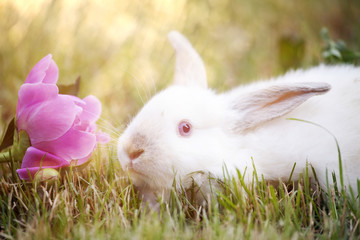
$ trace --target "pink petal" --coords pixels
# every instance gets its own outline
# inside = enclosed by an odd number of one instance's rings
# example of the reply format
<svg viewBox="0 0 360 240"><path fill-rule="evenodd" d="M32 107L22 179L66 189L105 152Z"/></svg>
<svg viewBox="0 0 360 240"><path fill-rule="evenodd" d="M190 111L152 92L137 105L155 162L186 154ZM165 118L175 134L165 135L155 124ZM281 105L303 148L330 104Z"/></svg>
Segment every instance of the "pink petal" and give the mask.
<svg viewBox="0 0 360 240"><path fill-rule="evenodd" d="M21 114L17 120L17 126L19 130L25 130L29 134L31 142L33 145L38 142L47 141L51 141L57 139L65 134L72 126L75 120L76 116L81 112L81 108L74 104L72 100L63 96L59 96L52 100L43 102L36 104L24 109Z"/></svg>
<svg viewBox="0 0 360 240"><path fill-rule="evenodd" d="M51 59L48 69L47 68L46 73L45 77L42 82L45 83L52 84L56 84L59 76L59 72L57 64L52 60Z"/></svg>
<svg viewBox="0 0 360 240"><path fill-rule="evenodd" d="M41 82L51 84L56 84L56 83L58 79L58 68L56 64L52 59L52 55L48 53L48 55L41 59L33 68L27 77L25 81L25 83L39 83Z"/></svg>
<svg viewBox="0 0 360 240"><path fill-rule="evenodd" d="M83 110L79 116L78 121L77 121L75 126L74 127L78 130L85 131L93 133L95 133L97 126L95 123L100 116L101 112L101 104L99 100L95 97L91 95L89 95L83 99L83 103L81 103L77 102L76 104L80 106Z"/></svg>
<svg viewBox="0 0 360 240"><path fill-rule="evenodd" d="M38 167L43 166L41 167L60 166L68 166L69 162L62 159L61 158L50 153L48 153L33 147L29 147L26 151L25 155L23 159L21 167L24 168L34 167Z"/></svg>
<svg viewBox="0 0 360 240"><path fill-rule="evenodd" d="M33 178L37 171L40 170L40 165L42 169L43 168L53 168L55 169L66 166L68 166L71 164L69 162L50 153L45 152L40 150L33 147L29 147L26 152L22 162L21 169L18 169L17 171L21 179L25 179L26 180L30 179L30 177L28 171L28 169L32 178Z"/></svg>
<svg viewBox="0 0 360 240"><path fill-rule="evenodd" d="M92 154L91 152L89 155L83 158L76 160L74 160L70 163L72 164L76 165L75 166L84 164L85 163L88 161Z"/></svg>
<svg viewBox="0 0 360 240"><path fill-rule="evenodd" d="M61 96L71 99L76 105L77 105L82 108L86 105L85 101L84 101L78 97L72 95L60 94L58 95Z"/></svg>
<svg viewBox="0 0 360 240"><path fill-rule="evenodd" d="M18 98L17 111L17 118L19 118L23 109L27 107L40 102L49 100L57 97L58 93L58 87L55 85L45 84L41 83L31 84L26 83L21 86L21 87L18 93L19 99Z"/></svg>
<svg viewBox="0 0 360 240"><path fill-rule="evenodd" d="M108 143L110 140L110 136L106 133L105 133L100 130L96 133L96 138L97 142L101 143L102 144Z"/></svg>
<svg viewBox="0 0 360 240"><path fill-rule="evenodd" d="M84 104L86 105L82 106L83 110L79 117L81 121L85 121L90 123L95 122L97 121L100 116L101 112L101 105L100 101L94 96L90 95L86 97L82 100L86 103Z"/></svg>
<svg viewBox="0 0 360 240"><path fill-rule="evenodd" d="M16 170L18 174L21 179L26 180L34 179L35 174L41 169L38 167L32 167L30 168L24 168Z"/></svg>
<svg viewBox="0 0 360 240"><path fill-rule="evenodd" d="M59 138L53 141L39 142L32 145L39 149L49 152L62 158L66 160L70 161L74 159L80 159L85 157L92 153L96 145L96 137L94 134L82 131L77 130L72 127L66 134Z"/></svg>
<svg viewBox="0 0 360 240"><path fill-rule="evenodd" d="M96 129L97 129L97 125L94 123L90 123L86 121L80 121L80 120L78 117L75 122L74 129L87 132L94 133L95 133Z"/></svg>

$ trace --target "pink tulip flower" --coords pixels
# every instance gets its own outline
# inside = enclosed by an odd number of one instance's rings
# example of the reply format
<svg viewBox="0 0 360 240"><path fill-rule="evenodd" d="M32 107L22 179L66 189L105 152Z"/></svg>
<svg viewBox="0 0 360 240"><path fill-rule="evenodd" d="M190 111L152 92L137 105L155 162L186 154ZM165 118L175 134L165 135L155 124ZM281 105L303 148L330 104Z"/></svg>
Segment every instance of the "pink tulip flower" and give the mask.
<svg viewBox="0 0 360 240"><path fill-rule="evenodd" d="M32 145L27 150L24 157L21 168L17 170L20 178L27 180L34 175L41 168L51 168L56 169L71 165L80 165L88 160L98 143L106 143L109 139L108 135L97 130L96 122L100 116L101 110L101 102L95 97L90 95L82 99L74 96L59 94L59 90L56 84L58 77L58 68L50 53L38 62L31 71L19 91L19 95L16 114L16 123L18 131L25 130L28 134Z"/></svg>

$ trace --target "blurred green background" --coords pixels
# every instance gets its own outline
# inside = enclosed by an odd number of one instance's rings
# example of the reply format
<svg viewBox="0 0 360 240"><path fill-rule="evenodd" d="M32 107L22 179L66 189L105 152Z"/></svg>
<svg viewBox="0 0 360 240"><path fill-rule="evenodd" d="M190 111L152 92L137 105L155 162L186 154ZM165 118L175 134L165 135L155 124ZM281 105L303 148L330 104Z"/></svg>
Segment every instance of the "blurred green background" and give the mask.
<svg viewBox="0 0 360 240"><path fill-rule="evenodd" d="M321 50L324 46L324 42L320 35L321 27L327 27L332 38L344 40L350 48L359 49L360 37L360 0L304 0L300 1L288 0L176 0L112 0L56 1L0 0L0 122L2 127L15 113L17 98L17 92L32 67L44 56L51 52L60 70L59 84L70 84L81 75L80 98L93 93L103 102L103 116L104 122L111 124L119 131L142 106L144 101L171 83L174 67L174 53L166 38L168 32L175 29L186 35L198 51L205 61L210 87L223 91L239 84L280 74L288 69L315 65L322 61Z"/></svg>

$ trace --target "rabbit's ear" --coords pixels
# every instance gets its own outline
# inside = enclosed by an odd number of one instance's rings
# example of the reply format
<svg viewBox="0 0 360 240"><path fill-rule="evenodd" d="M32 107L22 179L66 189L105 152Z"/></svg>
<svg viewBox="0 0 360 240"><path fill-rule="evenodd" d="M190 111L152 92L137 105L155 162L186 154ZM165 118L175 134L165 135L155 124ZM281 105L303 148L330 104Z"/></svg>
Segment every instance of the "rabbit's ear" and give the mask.
<svg viewBox="0 0 360 240"><path fill-rule="evenodd" d="M231 100L231 107L235 112L235 119L230 121L234 121L231 126L233 132L241 133L255 127L265 122L281 116L291 111L311 97L316 95L323 94L330 90L331 86L329 84L320 82L308 82L304 83L297 83L278 85L256 91L245 96L243 95L236 98L236 97Z"/></svg>
<svg viewBox="0 0 360 240"><path fill-rule="evenodd" d="M202 59L196 51L191 44L183 35L176 31L173 31L168 34L168 38L171 44L176 52L176 66L175 71L174 84L189 86L193 85L200 86L206 89L207 85L206 72Z"/></svg>

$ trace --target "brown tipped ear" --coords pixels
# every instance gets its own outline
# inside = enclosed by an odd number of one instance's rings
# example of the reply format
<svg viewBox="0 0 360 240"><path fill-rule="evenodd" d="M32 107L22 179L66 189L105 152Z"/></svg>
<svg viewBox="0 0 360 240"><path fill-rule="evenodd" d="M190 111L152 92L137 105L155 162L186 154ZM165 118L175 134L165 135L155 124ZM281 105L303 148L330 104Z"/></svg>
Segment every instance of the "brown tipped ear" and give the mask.
<svg viewBox="0 0 360 240"><path fill-rule="evenodd" d="M191 44L183 35L175 31L173 31L168 34L168 38L171 44L176 52L176 67L175 71L174 84L189 86L193 85L198 86L205 88L207 87L206 71L203 62L201 58Z"/></svg>
<svg viewBox="0 0 360 240"><path fill-rule="evenodd" d="M331 86L329 84L320 82L308 82L304 83L298 83L278 85L261 90L259 90L245 96L241 96L235 99L231 100L231 107L236 113L236 118L233 123L232 130L238 133L240 133L257 126L265 122L282 116L288 113L313 96L323 94L330 90Z"/></svg>

